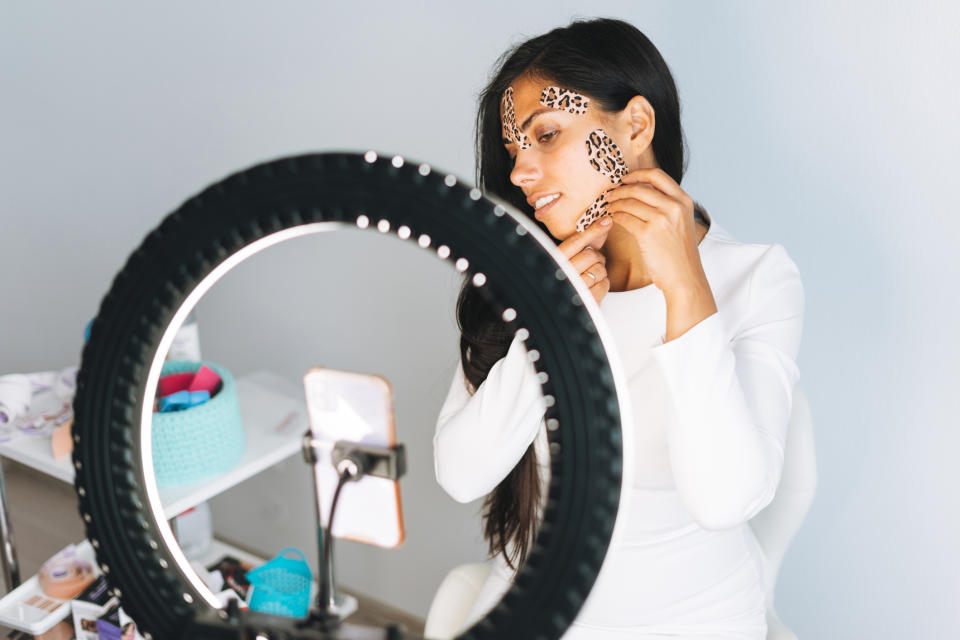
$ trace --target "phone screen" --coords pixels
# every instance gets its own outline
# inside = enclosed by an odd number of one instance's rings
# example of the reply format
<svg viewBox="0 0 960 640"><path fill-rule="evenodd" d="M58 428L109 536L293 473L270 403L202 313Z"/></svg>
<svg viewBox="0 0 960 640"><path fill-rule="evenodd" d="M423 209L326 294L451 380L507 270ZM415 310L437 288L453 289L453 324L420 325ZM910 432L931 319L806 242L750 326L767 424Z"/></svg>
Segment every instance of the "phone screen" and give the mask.
<svg viewBox="0 0 960 640"><path fill-rule="evenodd" d="M376 446L394 446L396 441L392 387L387 379L378 375L314 367L303 377L312 437L319 442L315 471L319 510L322 526L328 526L330 508L339 478L331 459L333 445L340 440ZM399 485L398 481L365 475L359 480L345 483L339 496L332 533L334 537L343 538L387 548L395 548L403 542L404 533Z"/></svg>

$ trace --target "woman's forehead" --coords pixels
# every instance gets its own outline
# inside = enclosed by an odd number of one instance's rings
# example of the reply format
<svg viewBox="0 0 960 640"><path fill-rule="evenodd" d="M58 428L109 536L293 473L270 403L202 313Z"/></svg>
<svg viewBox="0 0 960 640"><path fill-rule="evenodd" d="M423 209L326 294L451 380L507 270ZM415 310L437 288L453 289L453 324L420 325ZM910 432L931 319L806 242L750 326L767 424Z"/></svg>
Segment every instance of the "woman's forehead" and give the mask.
<svg viewBox="0 0 960 640"><path fill-rule="evenodd" d="M525 76L521 76L513 81L504 93L505 95L509 92L511 95L515 112L518 118L539 106L539 100L542 92L549 84L547 80Z"/></svg>
<svg viewBox="0 0 960 640"><path fill-rule="evenodd" d="M513 81L505 91L501 99L501 118L508 117L508 105L513 107L513 114L519 127L533 112L549 110L566 111L579 116L588 112L589 99L581 93L562 87L557 83L548 79L526 76L521 76Z"/></svg>

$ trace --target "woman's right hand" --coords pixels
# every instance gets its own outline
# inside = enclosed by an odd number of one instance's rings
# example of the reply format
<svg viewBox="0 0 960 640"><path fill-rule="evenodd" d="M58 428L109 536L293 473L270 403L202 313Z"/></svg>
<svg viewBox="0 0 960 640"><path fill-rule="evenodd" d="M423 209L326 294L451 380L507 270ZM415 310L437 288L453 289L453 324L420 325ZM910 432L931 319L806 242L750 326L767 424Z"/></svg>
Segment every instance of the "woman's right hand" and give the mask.
<svg viewBox="0 0 960 640"><path fill-rule="evenodd" d="M579 273L597 302L599 304L610 288L610 283L606 269L606 257L599 250L603 245L612 226L612 219L607 215L594 222L583 231L574 234L565 239L558 245L558 249L564 254ZM606 221L611 224L601 224Z"/></svg>

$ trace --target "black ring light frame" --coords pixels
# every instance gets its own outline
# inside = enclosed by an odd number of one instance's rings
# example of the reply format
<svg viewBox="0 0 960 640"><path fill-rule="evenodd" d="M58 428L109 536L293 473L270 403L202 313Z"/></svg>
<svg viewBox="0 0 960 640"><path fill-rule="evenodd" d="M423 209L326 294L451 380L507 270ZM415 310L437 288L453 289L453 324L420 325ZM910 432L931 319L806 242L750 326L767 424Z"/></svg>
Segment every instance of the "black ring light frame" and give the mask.
<svg viewBox="0 0 960 640"><path fill-rule="evenodd" d="M596 580L608 547L624 519L620 484L630 468L630 443L623 440L621 420L629 420L629 407L621 404L626 388L605 324L587 287L540 227L519 212L448 175L397 157L382 158L370 153L323 153L276 159L234 174L194 196L163 220L131 255L104 298L83 352L75 399L74 454L79 509L102 572L148 640L179 637L193 616L220 607L214 596L193 571L176 542L162 510L152 469L150 419L162 358L187 314L216 280L251 255L280 241L312 233L359 227L413 241L472 276L472 282L521 336L542 382L553 471L541 528L526 562L507 594L489 615L463 634L463 639L558 638L573 621Z"/></svg>

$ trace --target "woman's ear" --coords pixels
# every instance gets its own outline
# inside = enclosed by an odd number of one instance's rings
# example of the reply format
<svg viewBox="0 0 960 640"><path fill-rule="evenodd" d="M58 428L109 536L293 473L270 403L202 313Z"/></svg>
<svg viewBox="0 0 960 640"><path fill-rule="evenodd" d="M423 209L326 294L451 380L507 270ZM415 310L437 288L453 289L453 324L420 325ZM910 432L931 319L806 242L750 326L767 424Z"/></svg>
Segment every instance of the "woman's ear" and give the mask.
<svg viewBox="0 0 960 640"><path fill-rule="evenodd" d="M641 155L649 148L652 141L655 129L655 114L654 110L646 98L641 95L635 95L627 104L624 110L630 133L630 141L631 151L636 154Z"/></svg>

